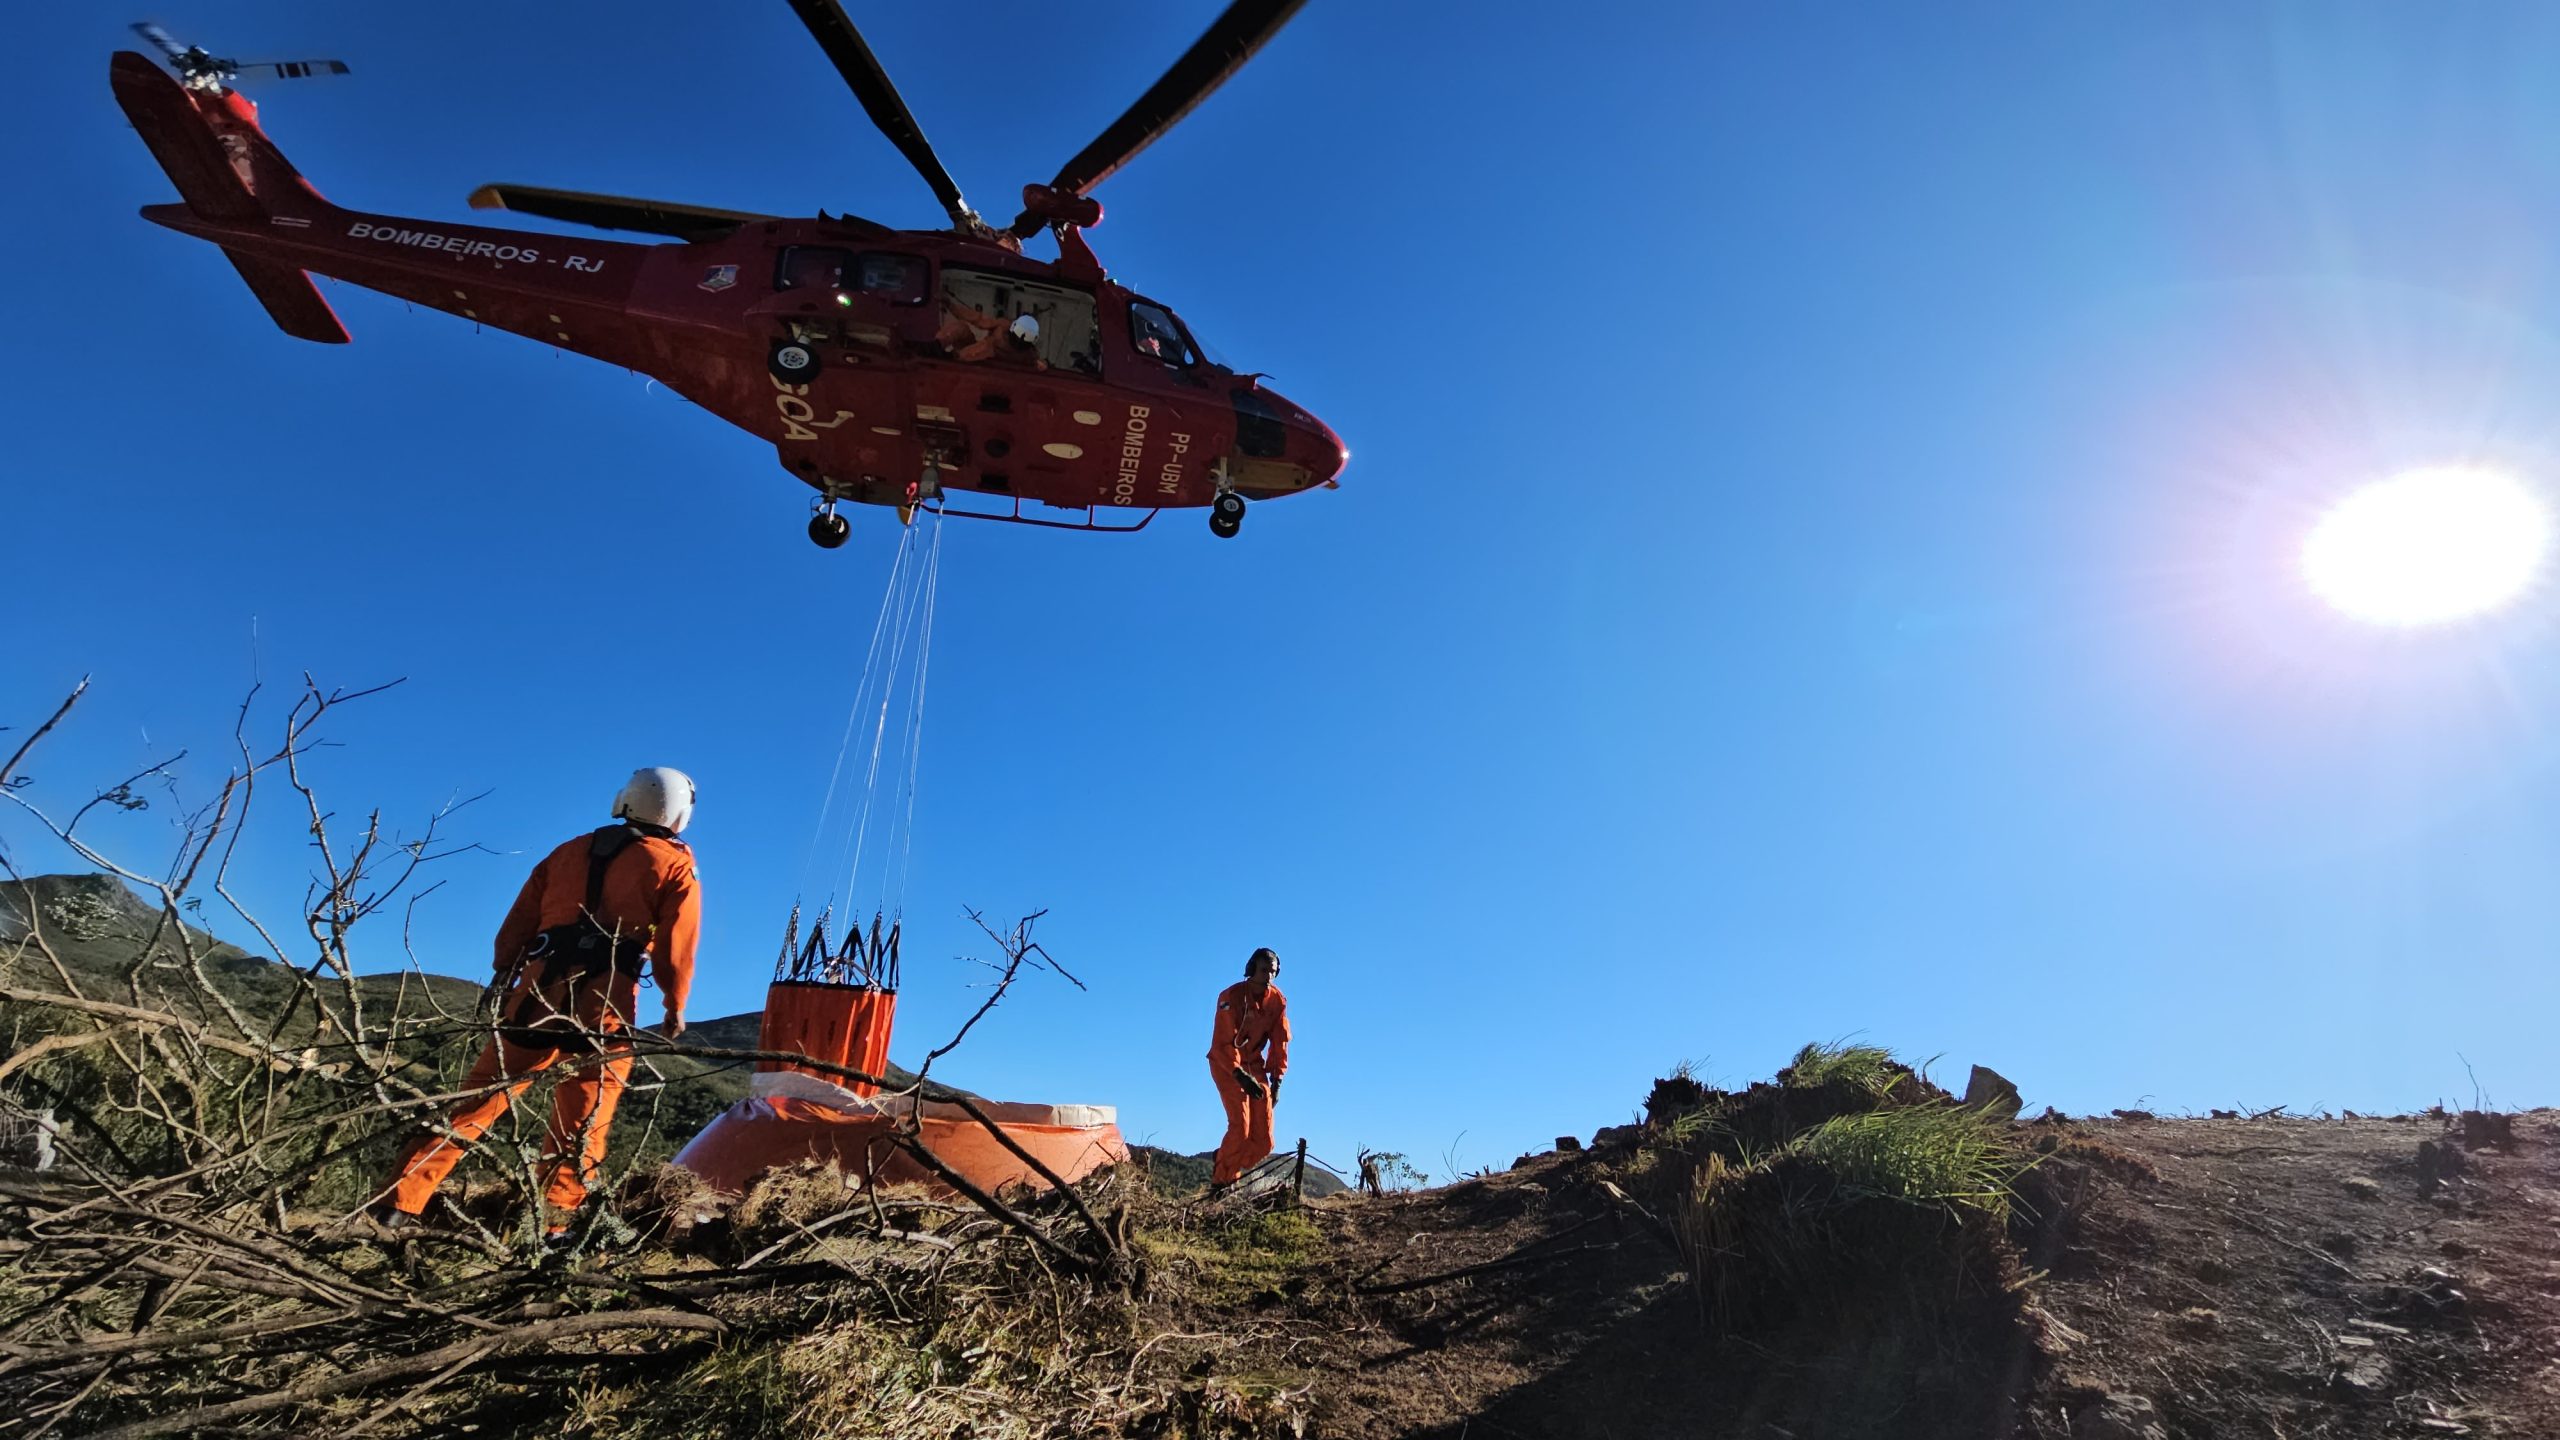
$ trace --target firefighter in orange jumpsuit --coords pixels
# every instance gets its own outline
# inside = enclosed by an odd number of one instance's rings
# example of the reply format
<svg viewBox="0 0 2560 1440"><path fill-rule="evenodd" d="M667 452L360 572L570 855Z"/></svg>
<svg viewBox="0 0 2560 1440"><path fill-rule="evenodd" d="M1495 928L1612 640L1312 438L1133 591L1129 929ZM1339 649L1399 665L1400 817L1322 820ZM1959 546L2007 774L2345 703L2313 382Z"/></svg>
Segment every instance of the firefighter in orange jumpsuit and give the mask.
<svg viewBox="0 0 2560 1440"><path fill-rule="evenodd" d="M1212 1185L1220 1187L1231 1184L1273 1152L1273 1111L1287 1066L1290 1030L1283 993L1272 983L1280 968L1279 957L1266 947L1251 955L1242 980L1219 994L1208 1057L1210 1070L1226 1114L1227 1129L1213 1162Z"/></svg>
<svg viewBox="0 0 2560 1440"><path fill-rule="evenodd" d="M684 773L661 767L637 771L614 801L615 824L562 844L536 866L497 934L495 987L504 986L497 1031L461 1086L477 1093L436 1132L421 1135L403 1150L378 1218L394 1230L413 1224L468 1146L488 1130L541 1072L564 1062L575 1068L556 1085L543 1153L544 1198L553 1210L545 1229L557 1238L601 1171L614 1113L633 1062L627 1032L633 1028L640 974L645 967L662 993L666 1037L681 1035L699 928L699 888L693 856L678 834L691 819L695 788Z"/></svg>

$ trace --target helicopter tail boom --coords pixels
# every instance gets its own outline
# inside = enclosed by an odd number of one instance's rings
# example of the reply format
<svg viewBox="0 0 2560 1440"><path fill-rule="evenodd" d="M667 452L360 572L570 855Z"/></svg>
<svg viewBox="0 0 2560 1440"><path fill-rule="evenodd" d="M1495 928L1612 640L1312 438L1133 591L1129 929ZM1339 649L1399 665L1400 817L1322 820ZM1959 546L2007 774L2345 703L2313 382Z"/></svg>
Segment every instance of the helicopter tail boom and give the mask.
<svg viewBox="0 0 2560 1440"><path fill-rule="evenodd" d="M300 230L336 214L261 131L253 105L235 92L189 92L143 55L119 51L111 61L111 81L120 106L179 191L187 210L205 221L232 224L264 222L281 230ZM350 337L305 271L226 246L224 252L279 327L292 336L323 343L344 343Z"/></svg>

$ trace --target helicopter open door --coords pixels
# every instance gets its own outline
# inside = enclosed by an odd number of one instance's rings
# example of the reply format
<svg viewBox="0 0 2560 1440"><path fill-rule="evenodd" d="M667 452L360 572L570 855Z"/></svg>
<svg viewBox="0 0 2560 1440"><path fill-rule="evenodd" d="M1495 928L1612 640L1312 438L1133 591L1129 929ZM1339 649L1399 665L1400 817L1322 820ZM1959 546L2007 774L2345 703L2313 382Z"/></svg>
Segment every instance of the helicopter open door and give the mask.
<svg viewBox="0 0 2560 1440"><path fill-rule="evenodd" d="M1101 375L1101 348L1095 296L1089 291L1000 271L945 265L941 278L946 315L957 320L944 332L956 339L960 329L980 330L970 320L980 316L1007 324L1027 315L1038 327L1028 351L1050 370L1096 377ZM988 357L1001 362L1007 354L1000 348Z"/></svg>

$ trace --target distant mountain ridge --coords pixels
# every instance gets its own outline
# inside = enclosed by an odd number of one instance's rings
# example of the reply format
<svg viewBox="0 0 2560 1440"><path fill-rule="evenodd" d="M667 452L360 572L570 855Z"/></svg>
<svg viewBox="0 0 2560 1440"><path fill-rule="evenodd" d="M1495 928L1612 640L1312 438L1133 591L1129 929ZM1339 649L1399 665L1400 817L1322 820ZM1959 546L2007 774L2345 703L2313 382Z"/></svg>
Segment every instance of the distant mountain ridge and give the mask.
<svg viewBox="0 0 2560 1440"><path fill-rule="evenodd" d="M20 944L40 929L46 944L85 993L121 997L138 945L167 925L162 910L114 876L102 874L48 874L0 884L0 968L0 984L59 991L59 980L37 950ZM209 981L246 1012L260 1016L279 1010L299 983L293 967L249 952L190 923L185 926ZM689 1057L669 1057L656 1063L670 1073L669 1095L679 1098L676 1112L694 1127L749 1093L751 1067ZM368 1008L431 1004L452 1014L474 1011L485 986L476 981L416 970L359 975L356 986ZM185 948L164 937L142 974L144 993L191 1019L208 1019L211 1008L178 973ZM762 1016L759 1010L688 1023L685 1041L700 1047L731 1050L758 1049ZM1211 1157L1132 1145L1159 1188L1188 1192L1206 1184ZM1342 1179L1310 1163L1306 1193L1318 1197L1345 1188ZM894 1088L913 1082L913 1073L892 1063L883 1076ZM928 1095L947 1088L930 1081Z"/></svg>

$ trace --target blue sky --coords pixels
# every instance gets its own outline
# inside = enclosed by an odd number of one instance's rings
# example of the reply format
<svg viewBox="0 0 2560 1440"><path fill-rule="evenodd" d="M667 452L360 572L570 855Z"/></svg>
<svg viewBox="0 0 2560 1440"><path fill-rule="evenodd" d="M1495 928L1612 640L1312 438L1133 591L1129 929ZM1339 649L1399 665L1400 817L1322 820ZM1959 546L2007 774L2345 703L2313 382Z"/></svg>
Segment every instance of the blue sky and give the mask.
<svg viewBox="0 0 2560 1440"><path fill-rule="evenodd" d="M962 907L1053 911L1040 933L1092 988L1033 983L976 1033L951 1076L1004 1098L1113 1101L1133 1138L1206 1149L1219 1125L1201 1062L1210 1000L1256 944L1281 950L1301 1042L1279 1129L1338 1159L1363 1143L1469 1167L1626 1117L1652 1077L1684 1057L1731 1083L1769 1074L1802 1041L1849 1035L2009 1072L2035 1104L2412 1108L2483 1086L2507 1104L2560 1101L2549 1056L2560 865L2555 592L2454 630L2385 633L2327 614L2293 570L2309 520L2351 486L2417 463L2480 462L2560 484L2553 238L2560 230L2560 11L2515 5L1372 6L1316 0L1260 60L1103 190L1105 263L1336 427L1355 453L1342 490L1261 506L1233 544L1181 513L1128 540L954 524L945 541L898 1057L911 1061L976 1002ZM331 285L354 345L318 348L276 334L215 250L134 218L173 195L107 93L116 23L58 8L21 17L19 222L0 231L12 295L0 342L11 613L0 723L31 724L84 672L96 687L25 795L55 807L182 747L187 792L209 793L250 680L408 683L346 715L319 773L336 807L412 825L449 795L489 791L463 829L502 855L451 862L415 931L430 966L470 974L531 858L592 821L633 764L693 770L710 909L697 1016L757 1006L854 688L896 526L876 512L832 555L803 539L804 498L765 446L617 370ZM172 29L234 54L343 55L352 77L259 90L269 132L328 196L361 208L456 220L473 185L499 179L927 226L939 212L781 7L649 3L396 11L285 3L163 8ZM1061 32L1052 7L1000 4L957 29L929 6L859 5L856 14L962 185L989 210L1089 138L1208 21L1210 5L1108 7ZM242 866L253 905L290 917L308 862L280 808ZM168 845L166 805L99 832L146 864ZM12 815L0 827L21 866L63 865Z"/></svg>

